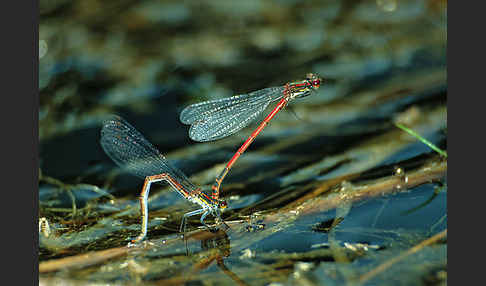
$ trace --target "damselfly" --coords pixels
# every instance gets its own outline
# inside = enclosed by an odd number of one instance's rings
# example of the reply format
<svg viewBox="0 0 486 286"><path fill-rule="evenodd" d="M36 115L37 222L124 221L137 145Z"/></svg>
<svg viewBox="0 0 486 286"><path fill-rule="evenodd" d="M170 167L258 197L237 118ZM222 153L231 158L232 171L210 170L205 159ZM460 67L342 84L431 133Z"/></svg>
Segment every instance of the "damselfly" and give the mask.
<svg viewBox="0 0 486 286"><path fill-rule="evenodd" d="M190 139L201 142L211 141L223 138L236 132L250 124L258 115L262 113L271 102L279 101L273 109L237 151L229 161L224 169L216 179L212 187L212 199L219 200L221 183L233 165L258 135L280 110L281 110L293 99L308 96L313 91L318 89L322 80L318 75L309 73L304 80L288 83L283 86L277 87L271 87L245 94L193 104L183 109L180 115L180 119L182 123L191 125L189 132Z"/></svg>
<svg viewBox="0 0 486 286"><path fill-rule="evenodd" d="M201 223L207 227L204 220L207 215L211 214L216 218L224 223L220 218L221 211L225 209L227 205L225 201L221 199L213 199L190 181L184 173L169 163L165 157L139 132L131 125L121 117L117 116L112 116L111 118L104 121L102 129L100 142L102 147L106 153L115 163L129 172L145 179L143 187L139 197L142 218L141 229L141 233L131 242L138 242L145 238L147 233L148 211L147 201L151 184L157 182L166 181L176 191L183 197L193 203L200 205L200 209L184 214L180 227L180 232L185 233L187 217L195 215L202 214L200 219Z"/></svg>

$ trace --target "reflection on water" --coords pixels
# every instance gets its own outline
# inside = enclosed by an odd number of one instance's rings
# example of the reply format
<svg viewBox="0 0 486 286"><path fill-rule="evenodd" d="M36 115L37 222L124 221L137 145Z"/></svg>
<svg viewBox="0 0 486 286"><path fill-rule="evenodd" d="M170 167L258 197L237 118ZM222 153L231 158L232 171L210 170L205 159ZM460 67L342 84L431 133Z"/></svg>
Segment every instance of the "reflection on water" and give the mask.
<svg viewBox="0 0 486 286"><path fill-rule="evenodd" d="M206 251L205 257L199 260L199 262L194 264L192 274L193 275L202 270L209 267L215 260L218 267L229 277L236 283L239 285L248 285L242 280L224 264L224 259L230 255L230 241L228 236L225 231L221 230L216 231L218 232L211 233L212 235L205 239L201 240L201 249Z"/></svg>

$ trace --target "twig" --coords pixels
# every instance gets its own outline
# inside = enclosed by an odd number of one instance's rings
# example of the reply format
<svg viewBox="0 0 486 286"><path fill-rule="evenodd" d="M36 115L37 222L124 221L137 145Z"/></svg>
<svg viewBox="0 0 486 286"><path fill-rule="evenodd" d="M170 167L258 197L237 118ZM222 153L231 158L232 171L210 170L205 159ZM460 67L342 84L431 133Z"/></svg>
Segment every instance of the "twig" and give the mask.
<svg viewBox="0 0 486 286"><path fill-rule="evenodd" d="M73 267L84 267L92 265L97 264L106 260L117 257L125 255L128 253L129 249L128 247L121 247L117 248L114 248L101 251L90 252L80 255L56 259L39 263L39 273L43 273L50 272Z"/></svg>

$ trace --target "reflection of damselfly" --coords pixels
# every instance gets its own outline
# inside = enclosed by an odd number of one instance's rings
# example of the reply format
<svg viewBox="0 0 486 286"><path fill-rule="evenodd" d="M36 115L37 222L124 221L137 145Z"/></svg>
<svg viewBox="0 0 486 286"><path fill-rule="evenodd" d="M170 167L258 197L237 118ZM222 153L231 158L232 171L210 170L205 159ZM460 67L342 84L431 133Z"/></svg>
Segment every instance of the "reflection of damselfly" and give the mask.
<svg viewBox="0 0 486 286"><path fill-rule="evenodd" d="M220 228L217 232L205 233L207 234L201 233L199 234L209 236L201 240L201 249L205 251L205 253L199 253L200 260L192 266L192 270L187 277L185 284L190 284L187 282L198 279L191 279L191 276L202 270L207 268L211 265L213 261L216 261L217 266L230 278L238 285L249 285L241 279L224 264L224 259L230 256L230 252L231 248L229 238L225 231Z"/></svg>
<svg viewBox="0 0 486 286"><path fill-rule="evenodd" d="M221 199L214 199L197 187L178 169L170 164L164 156L140 133L131 125L119 116L115 116L103 122L100 144L108 156L118 165L128 171L140 177L146 178L139 198L140 202L142 218L141 234L131 242L136 242L141 241L146 236L148 215L147 201L151 184L155 182L165 181L173 187L178 193L191 202L200 205L201 209L184 214L179 231L185 233L186 218L195 215L202 214L200 220L203 225L207 226L204 222L205 217L209 214L211 214L221 221L220 214L222 210L226 208L226 202Z"/></svg>
<svg viewBox="0 0 486 286"><path fill-rule="evenodd" d="M191 125L189 132L190 138L196 141L202 142L220 139L230 135L245 127L253 121L257 116L263 112L270 103L279 100L277 104L274 108L254 131L233 156L227 164L225 168L216 179L212 187L213 191L212 196L213 199L219 199L220 188L223 180L235 162L276 114L286 106L290 100L307 96L311 94L311 91L318 89L322 80L318 75L309 73L304 80L288 83L283 86L266 88L246 94L194 104L187 107L180 113L180 119L182 123Z"/></svg>

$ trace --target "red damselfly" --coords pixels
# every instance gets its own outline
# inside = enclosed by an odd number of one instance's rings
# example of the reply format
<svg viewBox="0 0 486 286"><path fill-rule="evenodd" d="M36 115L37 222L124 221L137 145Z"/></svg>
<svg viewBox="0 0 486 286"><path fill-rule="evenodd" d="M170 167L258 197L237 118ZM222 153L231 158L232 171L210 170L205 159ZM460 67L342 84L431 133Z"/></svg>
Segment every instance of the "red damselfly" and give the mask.
<svg viewBox="0 0 486 286"><path fill-rule="evenodd" d="M267 88L245 94L193 104L183 109L180 115L180 119L182 123L191 125L189 132L190 138L196 141L203 142L217 140L228 136L236 132L250 124L256 117L262 113L271 102L278 101L277 105L272 110L237 151L229 161L224 169L216 179L212 187L212 199L218 200L222 181L236 161L271 120L281 110L293 99L308 96L313 91L318 89L322 81L318 75L309 73L304 80L286 83L284 86Z"/></svg>
<svg viewBox="0 0 486 286"><path fill-rule="evenodd" d="M184 214L180 227L180 232L185 233L187 217L195 215L202 214L200 219L201 223L207 227L204 220L207 215L211 214L216 218L224 223L221 219L221 211L225 209L227 205L225 201L221 199L214 199L191 182L184 173L169 163L167 159L139 132L131 125L121 117L117 116L112 116L111 118L104 121L101 131L101 136L100 143L106 154L118 165L129 172L145 179L143 187L139 197L142 218L141 233L131 242L137 242L143 240L147 233L148 211L147 201L151 184L157 182L165 181L176 191L182 196L191 202L200 205L200 209Z"/></svg>

